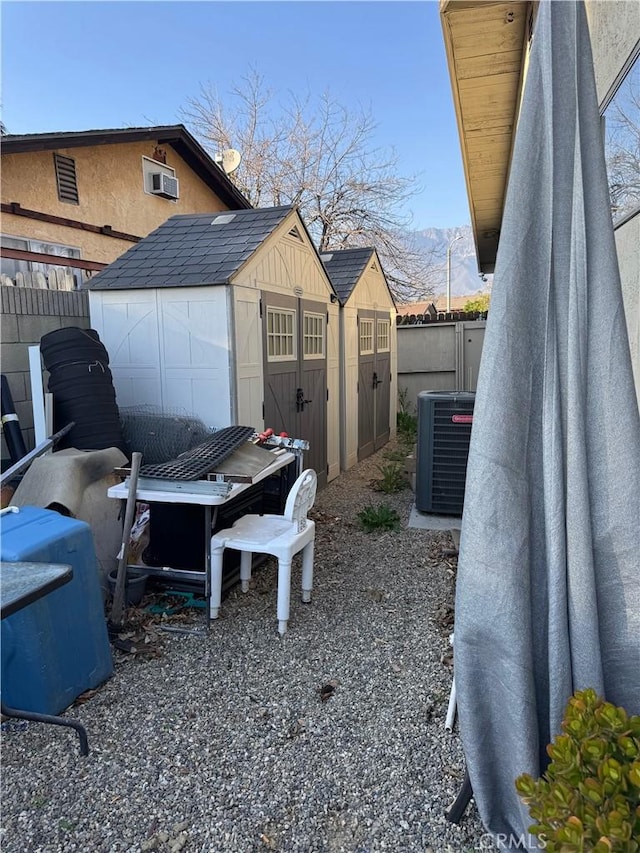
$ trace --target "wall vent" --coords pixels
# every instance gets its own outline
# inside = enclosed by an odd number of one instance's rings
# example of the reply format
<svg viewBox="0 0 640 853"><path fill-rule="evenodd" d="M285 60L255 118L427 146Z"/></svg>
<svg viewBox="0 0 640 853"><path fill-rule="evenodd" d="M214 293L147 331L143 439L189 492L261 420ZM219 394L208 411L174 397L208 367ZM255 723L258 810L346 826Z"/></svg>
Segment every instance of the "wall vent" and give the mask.
<svg viewBox="0 0 640 853"><path fill-rule="evenodd" d="M78 191L75 160L71 158L54 153L54 162L58 194L58 200L79 205L79 195Z"/></svg>

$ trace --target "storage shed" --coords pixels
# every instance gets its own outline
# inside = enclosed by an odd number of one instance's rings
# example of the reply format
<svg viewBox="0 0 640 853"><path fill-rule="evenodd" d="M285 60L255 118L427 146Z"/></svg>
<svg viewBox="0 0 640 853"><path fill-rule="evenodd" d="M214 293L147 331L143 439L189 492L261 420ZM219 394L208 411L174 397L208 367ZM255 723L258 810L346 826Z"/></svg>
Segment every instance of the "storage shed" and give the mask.
<svg viewBox="0 0 640 853"><path fill-rule="evenodd" d="M384 445L396 432L397 368L396 307L377 253L374 248L353 248L322 254L321 258L340 301L340 335L341 441L340 456L342 469L346 470Z"/></svg>
<svg viewBox="0 0 640 853"><path fill-rule="evenodd" d="M206 214L174 216L88 282L91 321L109 353L119 407L147 404L191 412L215 429L236 423L287 432L291 437L307 439L311 446L304 463L317 471L320 483L339 474L339 305L333 287L296 207L287 206Z"/></svg>

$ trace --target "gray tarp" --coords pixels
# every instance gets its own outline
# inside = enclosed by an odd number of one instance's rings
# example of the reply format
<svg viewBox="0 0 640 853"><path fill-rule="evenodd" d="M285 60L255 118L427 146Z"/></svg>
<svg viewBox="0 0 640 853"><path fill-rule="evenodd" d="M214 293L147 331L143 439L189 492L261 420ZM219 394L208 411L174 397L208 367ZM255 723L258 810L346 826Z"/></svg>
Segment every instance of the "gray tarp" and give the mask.
<svg viewBox="0 0 640 853"><path fill-rule="evenodd" d="M475 797L484 823L492 833L525 834L532 821L517 797L513 780L524 771L538 777L546 766L545 746L558 731L566 702L574 690L590 687L632 713L640 713L640 430L610 211L602 139L585 11L582 2L541 2L516 139L479 378L467 476L456 595L455 670L462 741Z"/></svg>

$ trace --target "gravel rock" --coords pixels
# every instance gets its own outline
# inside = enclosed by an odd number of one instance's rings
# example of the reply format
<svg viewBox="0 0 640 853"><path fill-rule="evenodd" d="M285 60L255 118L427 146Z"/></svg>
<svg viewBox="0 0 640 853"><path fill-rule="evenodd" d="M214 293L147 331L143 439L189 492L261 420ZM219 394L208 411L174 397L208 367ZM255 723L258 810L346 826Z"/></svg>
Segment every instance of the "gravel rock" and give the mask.
<svg viewBox="0 0 640 853"><path fill-rule="evenodd" d="M118 656L115 676L83 704L66 711L86 725L91 753L83 759L74 732L49 726L11 722L2 725L2 853L130 852L311 851L471 851L487 844L473 801L459 827L446 822L445 813L462 783L464 764L458 733L445 733L444 724L451 681L449 638L455 564L450 533L406 528L414 497L409 489L389 496L371 489L391 445L330 483L318 496L313 512L317 525L313 601L306 606L299 599L299 564L293 574L289 632L280 638L276 619L276 567L272 559L255 572L249 593L233 590L223 603L221 615L205 635L162 633L161 657ZM400 532L364 533L356 517L365 506L385 503L401 516ZM193 624L202 624L202 611L194 611Z"/></svg>

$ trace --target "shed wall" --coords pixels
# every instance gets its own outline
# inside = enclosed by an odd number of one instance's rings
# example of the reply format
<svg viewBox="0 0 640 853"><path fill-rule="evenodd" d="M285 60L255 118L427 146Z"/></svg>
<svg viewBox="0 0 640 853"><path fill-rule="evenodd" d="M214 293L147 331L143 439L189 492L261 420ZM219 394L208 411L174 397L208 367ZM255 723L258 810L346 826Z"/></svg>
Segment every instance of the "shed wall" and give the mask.
<svg viewBox="0 0 640 853"><path fill-rule="evenodd" d="M262 414L262 404L264 397L264 372L262 360L262 333L259 318L260 292L264 290L288 296L298 296L325 303L328 311L327 338L327 449L328 481L334 478L340 473L340 400L339 307L330 301L331 290L324 268L306 234L302 234L300 239L290 235L292 220L289 216L233 279L237 363L235 369L239 417L242 412L253 419L246 423L264 426Z"/></svg>
<svg viewBox="0 0 640 853"><path fill-rule="evenodd" d="M370 263L362 274L351 294L341 311L341 440L340 457L342 470L347 470L358 462L358 393L353 390L358 388L359 370L358 310L369 310L381 312L389 312L390 326L390 371L391 375L389 413L390 437L395 436L398 392L397 371L397 340L395 320L396 310L382 272L372 269Z"/></svg>
<svg viewBox="0 0 640 853"><path fill-rule="evenodd" d="M234 286L232 290L233 296L234 328L236 357L237 419L240 424L254 427L260 430L265 428L262 406L264 392L262 326L260 316L260 291L249 287Z"/></svg>
<svg viewBox="0 0 640 853"><path fill-rule="evenodd" d="M150 404L166 410L178 410L197 416L209 427L220 428L232 424L235 403L232 399L230 327L226 287L196 287L154 290L90 291L90 313L92 325L98 332L109 354L118 404L122 407Z"/></svg>

